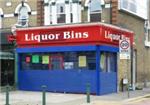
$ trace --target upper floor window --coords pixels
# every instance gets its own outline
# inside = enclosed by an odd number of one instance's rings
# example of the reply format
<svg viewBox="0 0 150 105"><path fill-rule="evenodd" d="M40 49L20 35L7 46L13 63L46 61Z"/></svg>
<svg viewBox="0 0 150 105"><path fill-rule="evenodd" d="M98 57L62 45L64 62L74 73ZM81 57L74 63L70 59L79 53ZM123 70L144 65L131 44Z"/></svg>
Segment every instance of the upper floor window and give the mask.
<svg viewBox="0 0 150 105"><path fill-rule="evenodd" d="M122 4L123 8L127 9L135 13L136 13L137 7L136 8L137 5L135 0L122 0Z"/></svg>
<svg viewBox="0 0 150 105"><path fill-rule="evenodd" d="M18 24L22 25L23 26L27 26L28 24L28 17L29 19L28 11L27 7L23 6L22 6L19 11L18 18Z"/></svg>
<svg viewBox="0 0 150 105"><path fill-rule="evenodd" d="M89 13L90 18L90 22L96 22L101 20L101 8L102 10L101 5L101 1L99 0L91 0L90 3L89 8L90 6L89 10L90 8L90 15Z"/></svg>
<svg viewBox="0 0 150 105"><path fill-rule="evenodd" d="M57 6L57 23L66 23L66 19L65 8L65 4L63 3L58 3Z"/></svg>
<svg viewBox="0 0 150 105"><path fill-rule="evenodd" d="M44 0L45 5L46 3L44 10L44 21L45 25L55 24L64 23L77 23L81 21L81 5L80 0L52 0L54 1L50 0L51 1Z"/></svg>

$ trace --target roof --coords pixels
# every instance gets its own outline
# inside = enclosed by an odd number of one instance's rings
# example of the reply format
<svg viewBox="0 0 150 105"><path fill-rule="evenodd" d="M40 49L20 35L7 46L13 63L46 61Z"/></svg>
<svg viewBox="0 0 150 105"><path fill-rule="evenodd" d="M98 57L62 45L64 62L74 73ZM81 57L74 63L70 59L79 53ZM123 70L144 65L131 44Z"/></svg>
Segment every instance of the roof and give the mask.
<svg viewBox="0 0 150 105"><path fill-rule="evenodd" d="M32 29L36 30L34 29L40 29L53 28L59 28L72 27L85 26L94 26L92 25L96 26L94 25L100 26L104 26L109 27L120 30L132 33L135 33L133 31L123 28L110 24L99 22L95 22L97 23L81 23L67 24L53 25L49 25L37 27L33 27L21 28L17 28L18 32L20 30L34 30Z"/></svg>

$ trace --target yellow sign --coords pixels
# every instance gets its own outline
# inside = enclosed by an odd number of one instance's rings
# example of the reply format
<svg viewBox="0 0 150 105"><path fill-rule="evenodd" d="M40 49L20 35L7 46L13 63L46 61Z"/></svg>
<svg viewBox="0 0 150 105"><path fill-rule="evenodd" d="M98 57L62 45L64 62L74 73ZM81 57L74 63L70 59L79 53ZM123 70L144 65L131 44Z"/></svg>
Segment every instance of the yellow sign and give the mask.
<svg viewBox="0 0 150 105"><path fill-rule="evenodd" d="M79 67L86 67L86 56L79 56L78 60L79 62Z"/></svg>
<svg viewBox="0 0 150 105"><path fill-rule="evenodd" d="M42 64L49 64L49 56L42 56Z"/></svg>
<svg viewBox="0 0 150 105"><path fill-rule="evenodd" d="M101 54L100 59L100 66L102 70L104 70L105 64L105 54L103 54L105 53Z"/></svg>

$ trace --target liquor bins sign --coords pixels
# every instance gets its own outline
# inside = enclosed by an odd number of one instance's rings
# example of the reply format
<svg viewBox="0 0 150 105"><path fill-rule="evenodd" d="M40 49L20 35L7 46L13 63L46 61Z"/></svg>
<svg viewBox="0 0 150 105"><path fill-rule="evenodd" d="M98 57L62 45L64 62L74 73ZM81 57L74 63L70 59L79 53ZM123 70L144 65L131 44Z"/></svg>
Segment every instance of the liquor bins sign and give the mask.
<svg viewBox="0 0 150 105"><path fill-rule="evenodd" d="M130 40L128 39L123 39L125 40L120 40L119 43L119 49L120 55L120 59L130 59L130 50L131 52L130 48L131 50L130 44Z"/></svg>

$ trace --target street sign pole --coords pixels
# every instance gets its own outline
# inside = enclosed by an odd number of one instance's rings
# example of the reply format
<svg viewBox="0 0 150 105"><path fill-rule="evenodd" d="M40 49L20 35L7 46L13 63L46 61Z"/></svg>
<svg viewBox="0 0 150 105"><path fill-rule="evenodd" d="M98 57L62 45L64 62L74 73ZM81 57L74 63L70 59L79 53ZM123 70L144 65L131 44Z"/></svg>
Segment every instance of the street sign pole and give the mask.
<svg viewBox="0 0 150 105"><path fill-rule="evenodd" d="M131 50L129 49L131 48L130 45L130 40L128 39L122 39L124 40L120 40L119 43L119 49L120 55L120 59L126 59L127 61L127 65L126 70L127 70L126 74L127 72L126 77L128 79L127 86L127 92L128 90L127 95L129 99L130 97L130 90L129 86L130 88L129 84L130 86L129 81L129 75L130 71L129 73L130 68L129 65L129 61L131 57L129 56L131 56L130 53Z"/></svg>

